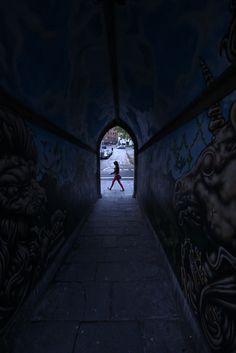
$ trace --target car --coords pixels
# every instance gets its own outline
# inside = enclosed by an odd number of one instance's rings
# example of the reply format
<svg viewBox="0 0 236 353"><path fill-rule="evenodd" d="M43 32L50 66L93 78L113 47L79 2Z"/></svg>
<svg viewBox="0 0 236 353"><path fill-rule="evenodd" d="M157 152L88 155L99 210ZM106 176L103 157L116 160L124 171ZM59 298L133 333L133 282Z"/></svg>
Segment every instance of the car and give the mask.
<svg viewBox="0 0 236 353"><path fill-rule="evenodd" d="M112 149L109 148L105 145L101 145L100 150L100 159L107 159L111 156L113 152Z"/></svg>
<svg viewBox="0 0 236 353"><path fill-rule="evenodd" d="M125 149L126 148L126 144L123 143L119 145L118 144L117 149Z"/></svg>

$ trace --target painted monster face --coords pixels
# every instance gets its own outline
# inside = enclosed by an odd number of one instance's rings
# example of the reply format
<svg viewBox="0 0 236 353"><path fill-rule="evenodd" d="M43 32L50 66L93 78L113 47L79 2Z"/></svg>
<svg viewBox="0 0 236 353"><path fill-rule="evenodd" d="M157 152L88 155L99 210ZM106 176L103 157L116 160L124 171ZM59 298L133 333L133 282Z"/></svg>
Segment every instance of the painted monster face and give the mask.
<svg viewBox="0 0 236 353"><path fill-rule="evenodd" d="M187 175L185 175L176 181L174 199L174 205L177 213L179 225L187 224L193 227L203 227L209 236L231 251L236 252L236 184L235 180L236 172L236 134L235 127L236 109L234 104L231 110L230 121L224 125L216 135L213 141L203 150L196 163Z"/></svg>

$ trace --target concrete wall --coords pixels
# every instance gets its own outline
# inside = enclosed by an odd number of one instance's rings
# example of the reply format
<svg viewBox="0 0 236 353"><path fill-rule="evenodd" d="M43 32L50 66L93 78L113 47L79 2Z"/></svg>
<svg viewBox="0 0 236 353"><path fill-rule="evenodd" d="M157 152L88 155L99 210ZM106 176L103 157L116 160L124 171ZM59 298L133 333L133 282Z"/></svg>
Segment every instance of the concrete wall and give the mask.
<svg viewBox="0 0 236 353"><path fill-rule="evenodd" d="M0 113L0 248L0 332L4 329L16 311L22 304L32 290L54 261L59 251L69 239L75 228L83 218L91 205L95 202L97 197L96 182L96 154L80 148L50 133L24 121L21 116L9 108L1 106Z"/></svg>

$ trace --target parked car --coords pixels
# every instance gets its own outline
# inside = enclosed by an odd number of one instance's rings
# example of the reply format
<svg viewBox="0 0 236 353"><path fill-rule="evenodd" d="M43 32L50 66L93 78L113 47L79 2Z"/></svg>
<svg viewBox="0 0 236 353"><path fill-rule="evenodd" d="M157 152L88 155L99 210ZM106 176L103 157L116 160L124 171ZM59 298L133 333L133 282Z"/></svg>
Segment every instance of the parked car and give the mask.
<svg viewBox="0 0 236 353"><path fill-rule="evenodd" d="M106 145L101 145L100 150L100 159L107 159L112 155L113 151L110 147L109 149Z"/></svg>
<svg viewBox="0 0 236 353"><path fill-rule="evenodd" d="M125 149L126 147L126 143L122 143L116 147L118 148L116 149Z"/></svg>

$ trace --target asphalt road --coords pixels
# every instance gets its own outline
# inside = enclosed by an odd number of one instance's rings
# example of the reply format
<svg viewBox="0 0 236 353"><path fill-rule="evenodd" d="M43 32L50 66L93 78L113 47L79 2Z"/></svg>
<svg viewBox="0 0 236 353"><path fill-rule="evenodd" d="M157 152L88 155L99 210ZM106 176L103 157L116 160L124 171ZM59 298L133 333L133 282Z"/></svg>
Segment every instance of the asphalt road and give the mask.
<svg viewBox="0 0 236 353"><path fill-rule="evenodd" d="M132 147L128 147L125 149L118 149L115 147L113 147L113 154L108 159L104 160L100 160L101 176L102 179L112 179L113 177L114 176L109 174L114 171L114 166L113 161L117 160L120 166L120 175L121 175L123 179L133 179L134 175L134 165L130 163L127 153L132 156L134 151Z"/></svg>

